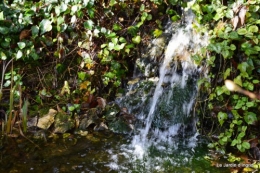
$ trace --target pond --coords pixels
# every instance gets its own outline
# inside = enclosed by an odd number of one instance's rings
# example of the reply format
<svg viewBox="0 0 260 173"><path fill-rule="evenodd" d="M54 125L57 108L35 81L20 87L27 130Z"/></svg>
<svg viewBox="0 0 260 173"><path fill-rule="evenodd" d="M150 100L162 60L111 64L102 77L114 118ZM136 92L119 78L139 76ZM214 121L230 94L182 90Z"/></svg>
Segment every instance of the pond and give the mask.
<svg viewBox="0 0 260 173"><path fill-rule="evenodd" d="M107 131L101 132L93 132L88 133L86 136L76 135L78 134L66 136L62 135L57 135L47 138L46 142L40 139L34 139L34 144L22 137L12 138L2 138L2 147L0 151L0 172L8 172L13 173L17 172L22 173L34 172L43 173L73 172L86 173L96 173L113 172L131 173L148 172L159 173L166 172L170 173L177 172L215 172L231 172L226 168L219 168L215 166L211 166L211 162L204 158L207 154L208 150L205 140L201 137L197 136L198 140L196 143L196 147L193 148L186 145L185 141L176 138L176 146L171 146L166 150L169 152L160 152L160 149L153 147L149 148L149 153L141 159L137 159L129 145L132 136L115 134Z"/></svg>

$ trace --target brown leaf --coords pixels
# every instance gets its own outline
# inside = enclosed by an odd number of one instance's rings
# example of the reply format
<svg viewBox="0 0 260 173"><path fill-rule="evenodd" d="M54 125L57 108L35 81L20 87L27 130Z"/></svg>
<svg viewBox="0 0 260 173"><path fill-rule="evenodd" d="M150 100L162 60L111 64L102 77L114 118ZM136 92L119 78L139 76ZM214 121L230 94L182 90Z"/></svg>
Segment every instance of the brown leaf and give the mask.
<svg viewBox="0 0 260 173"><path fill-rule="evenodd" d="M31 30L24 30L22 31L21 32L19 38L21 40L27 38L31 35Z"/></svg>
<svg viewBox="0 0 260 173"><path fill-rule="evenodd" d="M233 26L233 30L235 30L237 27L239 21L239 17L237 16L235 16L231 21Z"/></svg>
<svg viewBox="0 0 260 173"><path fill-rule="evenodd" d="M97 97L98 106L102 108L105 108L106 104L106 100L100 97Z"/></svg>
<svg viewBox="0 0 260 173"><path fill-rule="evenodd" d="M245 18L247 10L246 6L243 6L240 10L238 16L239 14L240 22L241 26L245 24Z"/></svg>

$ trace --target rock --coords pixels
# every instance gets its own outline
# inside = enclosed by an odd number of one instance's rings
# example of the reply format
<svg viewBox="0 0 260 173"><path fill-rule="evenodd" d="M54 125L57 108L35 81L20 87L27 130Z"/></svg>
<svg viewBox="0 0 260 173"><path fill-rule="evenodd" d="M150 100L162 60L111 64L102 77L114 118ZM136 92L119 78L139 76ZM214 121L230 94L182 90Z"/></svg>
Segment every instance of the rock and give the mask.
<svg viewBox="0 0 260 173"><path fill-rule="evenodd" d="M73 119L71 115L61 112L58 112L55 118L54 128L55 126L54 133L64 133L74 128L75 126L75 120Z"/></svg>
<svg viewBox="0 0 260 173"><path fill-rule="evenodd" d="M101 124L95 126L94 129L96 131L100 131L107 130L108 129L107 125L103 122L99 123Z"/></svg>
<svg viewBox="0 0 260 173"><path fill-rule="evenodd" d="M100 111L99 113L99 109L95 108L92 108L88 110L87 113L82 116L81 119L79 126L79 129L84 130L85 130L92 124L98 125L100 123L100 119L98 115L99 115Z"/></svg>
<svg viewBox="0 0 260 173"><path fill-rule="evenodd" d="M45 129L45 130L49 128L54 122L54 118L57 113L57 111L53 109L49 109L49 110L48 114L44 115L43 117L39 118L37 125L38 128Z"/></svg>

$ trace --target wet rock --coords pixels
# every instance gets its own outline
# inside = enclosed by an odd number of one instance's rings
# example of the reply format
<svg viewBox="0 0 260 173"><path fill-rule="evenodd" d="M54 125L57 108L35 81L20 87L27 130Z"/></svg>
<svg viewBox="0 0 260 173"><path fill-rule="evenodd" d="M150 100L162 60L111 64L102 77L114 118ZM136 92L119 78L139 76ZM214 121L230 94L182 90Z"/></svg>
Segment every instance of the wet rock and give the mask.
<svg viewBox="0 0 260 173"><path fill-rule="evenodd" d="M103 122L99 123L101 124L95 126L94 129L96 131L103 131L108 129L107 125Z"/></svg>
<svg viewBox="0 0 260 173"><path fill-rule="evenodd" d="M128 113L126 108L120 109L120 108L117 104L114 104L106 106L104 116L106 121L108 125L108 129L116 133L126 134L131 133L134 128L133 122L134 116L133 116L129 114Z"/></svg>
<svg viewBox="0 0 260 173"><path fill-rule="evenodd" d="M65 112L61 112L57 113L57 114L55 118L54 129L54 133L64 133L74 128L75 126L75 121L70 114L66 114Z"/></svg>
<svg viewBox="0 0 260 173"><path fill-rule="evenodd" d="M82 115L79 126L79 129L84 130L86 130L89 126L93 124L97 125L100 124L100 120L99 116L101 112L100 112L99 108L92 108L88 110L86 114Z"/></svg>
<svg viewBox="0 0 260 173"><path fill-rule="evenodd" d="M44 115L43 117L39 118L37 125L38 128L45 129L45 130L49 128L54 122L54 118L57 113L57 111L53 109L49 109L49 110L48 114Z"/></svg>

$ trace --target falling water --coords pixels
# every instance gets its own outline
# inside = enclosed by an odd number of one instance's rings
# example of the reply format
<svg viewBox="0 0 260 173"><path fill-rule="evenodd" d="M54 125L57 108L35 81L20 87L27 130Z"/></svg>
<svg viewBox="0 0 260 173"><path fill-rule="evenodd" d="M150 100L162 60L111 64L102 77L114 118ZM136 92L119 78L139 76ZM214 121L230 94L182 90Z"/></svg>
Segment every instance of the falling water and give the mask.
<svg viewBox="0 0 260 173"><path fill-rule="evenodd" d="M164 59L160 67L159 74L159 79L156 86L150 105L149 112L145 121L145 127L139 130L140 132L133 138L132 145L135 149L134 153L138 155L141 159L146 150L152 144L154 139L149 139L148 135L151 131L151 126L154 119L155 113L158 103L158 101L162 95L164 91L163 83L170 82L171 88L179 82L181 87L183 89L186 85L188 77L197 72L197 66L192 62L191 57L192 54L197 52L201 46L206 46L206 39L195 33L192 29L192 13L186 18L187 23L185 28L181 28L174 34L169 42L166 50ZM169 141L168 136L176 136L177 132L180 127L180 122L169 127L168 131L161 131L158 129L154 129L154 134L158 136L155 139L163 141ZM193 105L196 94L196 88L195 91L189 102L183 102L183 113L189 116ZM182 72L181 75L177 73L177 64L179 60L181 63ZM173 94L172 90L168 94L167 104L168 103ZM175 67L171 68L171 62L175 63ZM169 72L171 74L170 81L167 81L169 77L168 76ZM179 114L176 111L175 114Z"/></svg>
<svg viewBox="0 0 260 173"><path fill-rule="evenodd" d="M136 127L133 138L131 139L130 144L122 145L119 154L115 154L111 151L111 158L113 161L108 166L113 170L128 170L129 168L123 166L120 162L118 158L124 156L127 160L131 160L133 169L138 171L138 167L144 165L146 171L152 169L164 171L159 162L163 162L168 163L172 166L178 166L178 159L174 155L183 155L180 162L184 163L189 162L190 155L186 152L178 151L180 145L187 147L193 152L193 148L196 147L196 143L198 135L195 130L187 128L193 133L189 137L182 141L178 138L178 134L185 135L186 131L184 127L188 124L194 128L195 120L191 113L197 93L196 82L198 77L193 77L200 72L191 59L192 55L198 52L200 48L207 45L207 38L206 33L203 37L192 30L193 20L193 13L187 12L185 19L185 28L181 24L171 37L164 54L164 57L159 68L159 78L150 78L147 80L155 84L155 89L149 89L148 94L144 95L141 94L144 89L135 87L142 84L134 84L129 86L129 90L126 96L129 99L120 99L119 104L128 108L130 112L135 114L139 122ZM139 103L133 106L132 102L136 100L137 97L141 98ZM158 153L156 156L150 153ZM177 159L172 161L172 158Z"/></svg>

